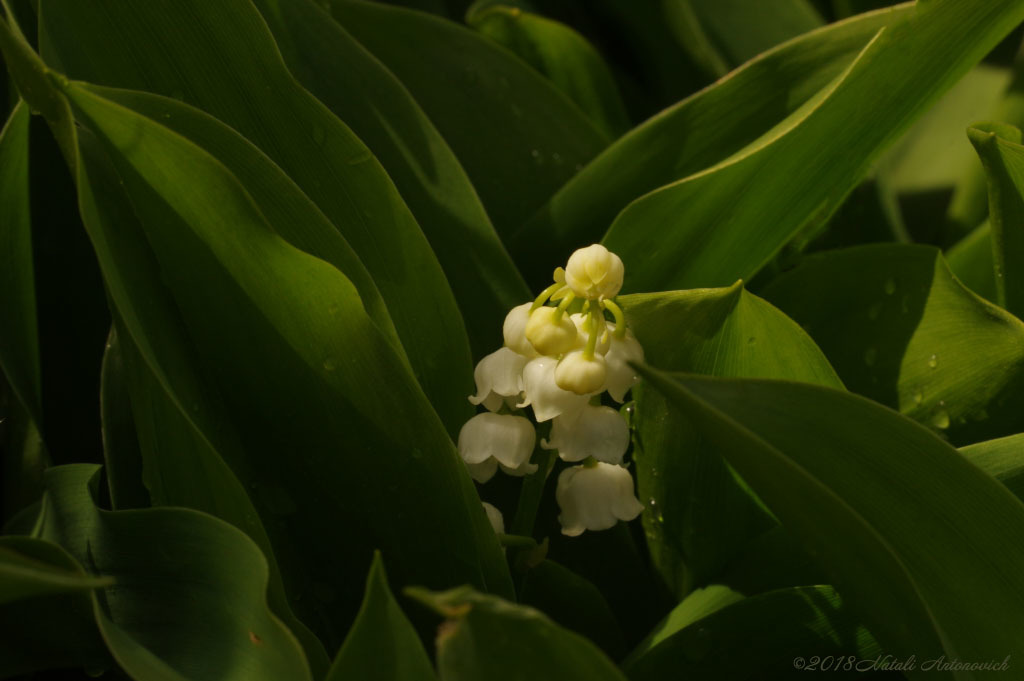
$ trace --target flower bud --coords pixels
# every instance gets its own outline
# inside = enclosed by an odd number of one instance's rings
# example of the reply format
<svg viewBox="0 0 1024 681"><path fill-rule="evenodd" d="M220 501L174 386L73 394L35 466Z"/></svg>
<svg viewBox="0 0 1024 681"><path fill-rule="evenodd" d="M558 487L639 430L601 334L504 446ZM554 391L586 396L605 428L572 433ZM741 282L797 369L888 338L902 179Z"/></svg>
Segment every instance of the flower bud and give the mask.
<svg viewBox="0 0 1024 681"><path fill-rule="evenodd" d="M536 420L542 422L564 415L568 418L574 418L587 403L588 399L585 395L580 395L560 388L555 381L555 373L558 362L553 358L542 356L527 363L523 371L524 401L518 407L532 406Z"/></svg>
<svg viewBox="0 0 1024 681"><path fill-rule="evenodd" d="M621 289L624 275L624 267L620 258L599 243L577 250L570 256L565 269L565 282L577 296L591 300L601 300L614 297Z"/></svg>
<svg viewBox="0 0 1024 681"><path fill-rule="evenodd" d="M578 536L586 530L603 530L611 528L620 520L628 521L637 517L643 511L643 505L636 499L633 489L633 480L628 470L620 466L606 463L570 467L560 474L556 489L556 498L561 510L559 521L562 526L562 533L568 536Z"/></svg>
<svg viewBox="0 0 1024 681"><path fill-rule="evenodd" d="M541 306L532 312L525 329L525 336L540 355L558 356L572 349L576 343L577 331L576 327L568 316L553 307L547 307Z"/></svg>
<svg viewBox="0 0 1024 681"><path fill-rule="evenodd" d="M576 350L566 355L558 364L554 373L555 383L561 389L581 395L588 395L603 391L607 375L606 360L599 354L587 360L583 351Z"/></svg>
<svg viewBox="0 0 1024 681"><path fill-rule="evenodd" d="M503 324L504 345L519 354L531 359L538 355L535 349L525 336L526 327L529 320L532 303L528 302L512 308L507 315Z"/></svg>

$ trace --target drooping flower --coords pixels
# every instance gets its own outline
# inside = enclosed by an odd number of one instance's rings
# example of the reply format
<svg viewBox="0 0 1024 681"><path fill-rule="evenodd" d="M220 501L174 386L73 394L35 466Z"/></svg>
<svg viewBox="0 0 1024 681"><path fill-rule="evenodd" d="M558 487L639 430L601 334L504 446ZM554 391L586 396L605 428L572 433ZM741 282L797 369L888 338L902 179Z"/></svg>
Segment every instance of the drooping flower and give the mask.
<svg viewBox="0 0 1024 681"><path fill-rule="evenodd" d="M529 320L532 307L532 303L528 302L512 308L507 315L503 324L503 331L504 345L519 354L531 359L539 354L527 339L525 333L526 327Z"/></svg>
<svg viewBox="0 0 1024 681"><path fill-rule="evenodd" d="M600 244L594 244L588 247L576 250L570 257L565 268L565 282L577 296L591 300L602 300L614 297L621 288L624 276L624 267L620 258Z"/></svg>
<svg viewBox="0 0 1024 681"><path fill-rule="evenodd" d="M560 458L568 462L578 462L590 457L602 462L613 464L620 464L629 444L629 429L625 419L618 411L606 406L596 406L586 405L575 419L567 420L557 417L553 420L550 440L541 439L541 446L545 449L557 449Z"/></svg>
<svg viewBox="0 0 1024 681"><path fill-rule="evenodd" d="M485 482L493 476L498 464L515 471L528 462L533 451L536 440L536 435L533 425L524 417L506 414L483 413L475 416L463 425L458 438L458 448L460 455L469 467L472 476L479 482Z"/></svg>
<svg viewBox="0 0 1024 681"><path fill-rule="evenodd" d="M540 306L531 313L525 329L525 336L537 352L543 355L556 356L568 351L575 346L578 333L575 325L562 309L552 307Z"/></svg>
<svg viewBox="0 0 1024 681"><path fill-rule="evenodd" d="M480 360L474 371L477 394L469 397L469 401L475 405L483 404L489 411L498 411L503 403L503 398L519 396L523 389L522 371L528 359L507 347L503 347Z"/></svg>
<svg viewBox="0 0 1024 681"><path fill-rule="evenodd" d="M586 350L577 350L567 354L557 364L554 375L556 385L563 390L570 391L578 395L589 395L603 392L607 375L606 359L597 353L588 358Z"/></svg>
<svg viewBox="0 0 1024 681"><path fill-rule="evenodd" d="M588 403L588 397L560 388L555 381L555 370L559 362L552 357L541 356L527 363L523 371L523 385L525 400L518 407L532 406L536 420L542 422L563 415L571 419Z"/></svg>
<svg viewBox="0 0 1024 681"><path fill-rule="evenodd" d="M617 334L613 334L611 345L605 357L607 368L606 388L613 399L618 402L623 402L625 394L640 379L635 370L630 366L629 362L641 363L644 359L644 350L633 334L627 329L621 339Z"/></svg>
<svg viewBox="0 0 1024 681"><path fill-rule="evenodd" d="M619 520L631 521L643 511L643 506L634 495L632 477L627 469L617 465L590 461L582 465L569 468L560 473L556 489L556 498L561 510L559 517L563 535L577 536L588 530L604 530L613 527Z"/></svg>

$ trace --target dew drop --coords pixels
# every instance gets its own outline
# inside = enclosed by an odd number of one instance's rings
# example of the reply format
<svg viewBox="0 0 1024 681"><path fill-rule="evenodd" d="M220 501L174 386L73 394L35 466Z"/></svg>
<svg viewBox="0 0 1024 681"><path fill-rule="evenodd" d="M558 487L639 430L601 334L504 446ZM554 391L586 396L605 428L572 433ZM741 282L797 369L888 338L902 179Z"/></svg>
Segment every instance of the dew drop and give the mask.
<svg viewBox="0 0 1024 681"><path fill-rule="evenodd" d="M938 362L937 355L933 354L928 358L928 366L934 370L937 366Z"/></svg>
<svg viewBox="0 0 1024 681"><path fill-rule="evenodd" d="M864 357L865 364L870 367L874 365L877 359L877 349L873 347L870 347L865 350Z"/></svg>
<svg viewBox="0 0 1024 681"><path fill-rule="evenodd" d="M945 429L949 427L950 423L948 412L944 409L940 409L935 412L930 421L931 425L939 429Z"/></svg>
<svg viewBox="0 0 1024 681"><path fill-rule="evenodd" d="M914 391L912 398L915 405L920 405L923 401L923 391L919 388Z"/></svg>
<svg viewBox="0 0 1024 681"><path fill-rule="evenodd" d="M896 284L894 279L890 277L886 281L884 285L885 294L890 295L894 294L896 288Z"/></svg>

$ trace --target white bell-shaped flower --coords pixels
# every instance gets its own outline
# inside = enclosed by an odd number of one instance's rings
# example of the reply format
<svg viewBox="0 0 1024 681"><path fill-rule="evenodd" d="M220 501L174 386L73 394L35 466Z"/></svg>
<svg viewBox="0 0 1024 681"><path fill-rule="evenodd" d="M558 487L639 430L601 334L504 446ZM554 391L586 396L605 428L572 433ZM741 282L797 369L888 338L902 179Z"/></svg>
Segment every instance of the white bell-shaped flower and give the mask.
<svg viewBox="0 0 1024 681"><path fill-rule="evenodd" d="M599 461L614 464L620 464L629 444L629 429L625 419L618 411L609 407L587 405L574 420L568 420L558 417L553 420L550 440L541 439L541 446L546 449L557 449L560 458L568 462L581 461L591 456Z"/></svg>
<svg viewBox="0 0 1024 681"><path fill-rule="evenodd" d="M589 333L587 329L587 316L581 313L575 313L570 318L577 328L578 333L575 345L573 349L583 350L587 344L589 337ZM607 353L610 347L611 335L609 325L606 323L601 325L595 347L595 352L603 355Z"/></svg>
<svg viewBox="0 0 1024 681"><path fill-rule="evenodd" d="M576 327L564 312L554 307L541 306L534 310L531 314L525 330L526 337L539 354L551 356L558 356L572 349L576 344L578 332Z"/></svg>
<svg viewBox="0 0 1024 681"><path fill-rule="evenodd" d="M623 283L624 267L620 258L599 243L577 250L570 256L565 269L565 282L577 296L591 300L601 300L614 297L619 291Z"/></svg>
<svg viewBox="0 0 1024 681"><path fill-rule="evenodd" d="M569 419L573 419L588 402L588 396L577 394L560 388L555 381L555 372L559 362L553 358L542 356L528 362L523 370L523 384L525 399L518 407L532 406L536 420L542 422L563 415Z"/></svg>
<svg viewBox="0 0 1024 681"><path fill-rule="evenodd" d="M568 536L578 536L586 530L603 530L611 528L620 520L629 521L637 517L643 510L643 506L634 495L633 480L628 470L618 465L596 462L566 469L560 474L556 489L556 498L561 510L559 521L562 526L562 533Z"/></svg>
<svg viewBox="0 0 1024 681"><path fill-rule="evenodd" d="M531 343L527 339L525 333L526 327L530 317L532 303L528 302L512 308L507 315L503 324L504 345L517 353L531 359L538 354Z"/></svg>
<svg viewBox="0 0 1024 681"><path fill-rule="evenodd" d="M470 473L478 482L485 482L493 476L497 464L515 470L529 461L536 441L536 435L533 425L525 417L503 414L483 413L475 416L463 425L458 438L458 449L461 457L470 467Z"/></svg>
<svg viewBox="0 0 1024 681"><path fill-rule="evenodd" d="M500 408L505 397L513 397L519 395L523 389L522 371L528 359L507 347L503 347L480 360L474 371L477 394L469 397L469 401L475 405L482 404L491 411L496 411Z"/></svg>
<svg viewBox="0 0 1024 681"><path fill-rule="evenodd" d="M579 395L589 395L601 392L605 389L607 374L606 359L598 353L588 359L584 351L576 350L565 355L558 363L554 373L556 385L563 390L570 391Z"/></svg>
<svg viewBox="0 0 1024 681"><path fill-rule="evenodd" d="M631 331L627 329L624 337L620 339L613 336L609 350L605 357L607 365L607 376L605 386L612 398L618 402L623 402L626 393L640 378L629 364L630 361L639 363L644 361L644 352L642 347Z"/></svg>
<svg viewBox="0 0 1024 681"><path fill-rule="evenodd" d="M485 512L490 523L496 534L500 535L505 533L503 517L500 511L492 505L486 502L482 502Z"/></svg>

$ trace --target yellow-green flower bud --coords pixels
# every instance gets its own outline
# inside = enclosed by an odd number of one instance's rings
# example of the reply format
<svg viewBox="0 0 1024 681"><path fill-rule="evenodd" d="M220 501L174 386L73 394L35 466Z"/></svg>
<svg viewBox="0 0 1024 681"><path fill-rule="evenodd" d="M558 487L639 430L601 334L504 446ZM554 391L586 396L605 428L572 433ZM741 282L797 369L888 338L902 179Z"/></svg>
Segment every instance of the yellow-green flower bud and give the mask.
<svg viewBox="0 0 1024 681"><path fill-rule="evenodd" d="M583 395L598 393L604 390L607 376L607 366L604 357L600 355L595 355L591 358L586 357L584 351L577 350L569 353L559 362L555 370L555 384L564 390Z"/></svg>
<svg viewBox="0 0 1024 681"><path fill-rule="evenodd" d="M595 244L577 250L570 256L565 269L565 280L576 296L592 300L601 300L614 297L621 289L624 275L624 267L620 258L600 244Z"/></svg>
<svg viewBox="0 0 1024 681"><path fill-rule="evenodd" d="M526 338L541 355L552 356L557 356L569 351L575 346L578 331L574 323L563 312L553 307L539 307L531 313L525 329Z"/></svg>

